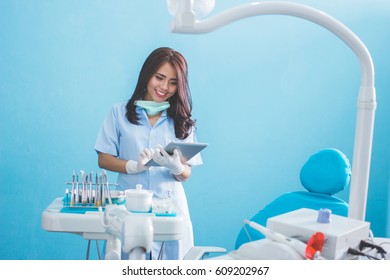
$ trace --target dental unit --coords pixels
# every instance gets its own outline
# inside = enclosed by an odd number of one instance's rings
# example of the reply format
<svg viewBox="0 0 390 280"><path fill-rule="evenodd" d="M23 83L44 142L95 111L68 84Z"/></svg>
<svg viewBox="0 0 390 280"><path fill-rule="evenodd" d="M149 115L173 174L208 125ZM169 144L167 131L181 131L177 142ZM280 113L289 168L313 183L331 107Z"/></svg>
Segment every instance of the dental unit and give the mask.
<svg viewBox="0 0 390 280"><path fill-rule="evenodd" d="M361 69L361 81L357 104L357 110L348 217L333 216L335 222L327 225L319 224L314 217L317 211L289 212L290 221L297 221L302 217L307 218L302 222L303 226L297 228L290 222L285 222L285 216L276 217L265 227L244 219L245 224L265 235L265 239L247 243L241 251L234 251L221 257L222 259L263 258L267 260L267 256L254 254L260 250L271 252L293 259L344 258L347 246L359 246L358 241L369 237L369 224L364 221L366 208L376 100L374 81L374 66L369 51L359 38L346 26L338 20L319 10L304 5L280 1L250 3L237 6L205 19L199 20L195 11L210 13L216 1L178 0L167 0L168 9L175 16L171 26L172 33L199 34L213 31L235 21L260 15L286 15L304 19L324 27L343 41L357 56ZM129 254L129 259L145 259L145 255L150 249L152 241L180 240L184 234L183 217L172 201L152 201L149 207L152 211L129 211L130 207L124 203L114 203L115 197L109 187L115 185L108 182L107 173L96 174L94 184L92 175L81 171L81 191L78 176L73 172L72 181L65 184L71 185L70 200L57 197L42 214L42 226L46 231L75 233L87 240L107 240L106 259L121 259L121 251ZM197 259L210 252L226 253L225 248L213 247L194 247L184 259ZM305 233L305 240L292 237L292 234ZM75 215L67 211L85 210L82 215ZM131 192L127 192L125 201L130 201ZM142 188L135 188L141 198ZM342 248L338 247L340 240L344 241ZM329 249L329 239L334 247ZM354 242L346 241L345 236Z"/></svg>

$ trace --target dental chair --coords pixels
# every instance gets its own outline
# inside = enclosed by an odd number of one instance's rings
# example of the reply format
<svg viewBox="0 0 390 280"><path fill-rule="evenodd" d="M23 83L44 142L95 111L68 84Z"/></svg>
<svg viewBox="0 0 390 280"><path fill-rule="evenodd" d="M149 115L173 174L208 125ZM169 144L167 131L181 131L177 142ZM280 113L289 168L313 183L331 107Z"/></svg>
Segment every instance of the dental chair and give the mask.
<svg viewBox="0 0 390 280"><path fill-rule="evenodd" d="M314 209L312 210L329 209L334 214L346 217L348 216L348 204L341 199L336 197L335 195L349 185L351 174L351 166L349 160L341 151L331 148L321 150L309 157L303 166L300 172L300 183L307 191L296 191L286 193L277 198L267 205L249 220L265 227L266 227L267 219L282 214L303 208ZM258 231L245 224L238 234L235 245L235 251L240 250L241 246L249 242L253 242L264 238L265 236ZM194 246L186 255L183 259L202 259L207 258L210 253L217 252L221 253L227 251L223 248L217 247L208 247Z"/></svg>

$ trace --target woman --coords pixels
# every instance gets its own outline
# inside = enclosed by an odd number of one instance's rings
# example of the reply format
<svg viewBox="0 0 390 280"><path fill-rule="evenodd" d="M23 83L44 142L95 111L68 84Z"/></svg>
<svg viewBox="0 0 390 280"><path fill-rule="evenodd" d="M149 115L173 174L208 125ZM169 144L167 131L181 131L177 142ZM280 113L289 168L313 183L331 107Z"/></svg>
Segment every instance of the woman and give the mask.
<svg viewBox="0 0 390 280"><path fill-rule="evenodd" d="M118 188L122 190L133 188L138 184L142 184L143 188L152 190L155 198L170 198L175 202L184 214L186 219L186 230L185 237L178 241L165 242L163 255L163 259L182 259L193 245L193 232L185 193L181 182L187 181L191 174L191 166L202 164L202 160L199 154L187 162L181 162L177 150L172 156L166 153L162 148L171 141L197 142L195 131L195 121L191 118L192 102L188 84L188 73L186 60L180 53L170 48L163 48L155 49L147 58L142 67L134 93L128 102L115 105L102 124L94 147L98 154L98 167L118 173ZM156 259L161 247L161 242L153 242L152 259ZM143 164L152 158L161 165L157 167L148 167Z"/></svg>

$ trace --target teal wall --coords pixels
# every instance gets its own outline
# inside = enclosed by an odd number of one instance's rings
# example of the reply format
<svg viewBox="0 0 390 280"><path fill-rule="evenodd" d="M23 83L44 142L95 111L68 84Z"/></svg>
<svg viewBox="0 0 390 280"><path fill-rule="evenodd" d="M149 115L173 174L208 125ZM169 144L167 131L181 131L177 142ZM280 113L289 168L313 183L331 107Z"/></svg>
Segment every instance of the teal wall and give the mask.
<svg viewBox="0 0 390 280"><path fill-rule="evenodd" d="M171 46L187 56L199 140L210 144L203 154L204 165L193 170L193 175L185 185L194 228L196 245L215 245L232 250L243 219L251 217L273 199L287 191L302 190L299 180L299 171L306 159L319 149L331 147L341 149L352 161L356 112L357 95L360 84L360 67L354 53L330 32L310 22L287 16L271 16L255 17L236 22L212 33L200 35L171 34L169 30L171 19L164 1L90 0L0 0L0 171L1 193L0 227L2 231L0 242L0 259L84 259L87 242L77 235L46 232L41 227L41 214L54 198L62 196L73 170L98 171L96 155L93 146L99 126L112 104L128 99L133 91L141 65L148 54L158 46ZM339 19L360 37L372 54L376 72L377 106L366 218L376 236L390 237L389 210L390 164L389 126L390 90L390 1L368 0L308 0L299 2L319 9ZM213 13L247 2L236 0L218 0ZM338 195L348 201L349 188ZM109 179L114 182L115 174L109 173ZM94 246L91 258L97 258Z"/></svg>

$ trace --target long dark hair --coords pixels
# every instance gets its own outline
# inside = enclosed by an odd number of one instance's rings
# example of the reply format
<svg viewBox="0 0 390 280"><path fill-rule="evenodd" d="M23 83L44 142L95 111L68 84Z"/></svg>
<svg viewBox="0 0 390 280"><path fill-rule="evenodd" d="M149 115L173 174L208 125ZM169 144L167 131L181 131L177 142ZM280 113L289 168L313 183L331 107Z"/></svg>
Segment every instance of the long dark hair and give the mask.
<svg viewBox="0 0 390 280"><path fill-rule="evenodd" d="M126 116L129 121L134 124L139 125L139 117L136 112L134 102L143 99L146 93L145 91L147 84L151 78L164 63L168 62L176 69L177 75L177 92L167 100L171 104L167 111L169 117L170 117L174 120L175 134L178 139L185 139L190 133L195 124L195 120L191 120L192 104L192 100L188 82L188 70L187 63L182 54L170 48L164 47L155 50L148 56L143 65L140 72L135 90L132 96L126 106L127 111Z"/></svg>

